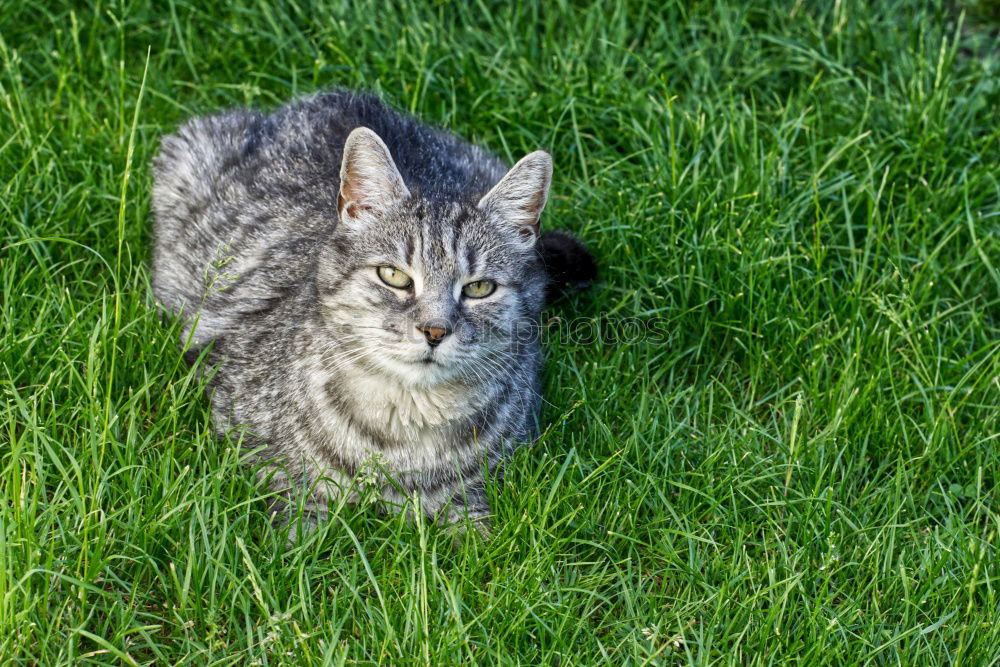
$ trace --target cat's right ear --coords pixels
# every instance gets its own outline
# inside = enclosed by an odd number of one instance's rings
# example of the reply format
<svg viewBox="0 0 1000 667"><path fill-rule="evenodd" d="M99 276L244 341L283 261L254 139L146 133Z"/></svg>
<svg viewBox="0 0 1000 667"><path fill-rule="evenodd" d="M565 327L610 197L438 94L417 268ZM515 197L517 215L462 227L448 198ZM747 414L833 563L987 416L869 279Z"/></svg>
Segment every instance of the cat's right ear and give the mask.
<svg viewBox="0 0 1000 667"><path fill-rule="evenodd" d="M340 174L340 190L338 198L338 208L341 221L348 224L362 220L368 215L386 207L394 201L407 197L409 193L386 145L375 132L365 127L358 127L351 132L345 143Z"/></svg>

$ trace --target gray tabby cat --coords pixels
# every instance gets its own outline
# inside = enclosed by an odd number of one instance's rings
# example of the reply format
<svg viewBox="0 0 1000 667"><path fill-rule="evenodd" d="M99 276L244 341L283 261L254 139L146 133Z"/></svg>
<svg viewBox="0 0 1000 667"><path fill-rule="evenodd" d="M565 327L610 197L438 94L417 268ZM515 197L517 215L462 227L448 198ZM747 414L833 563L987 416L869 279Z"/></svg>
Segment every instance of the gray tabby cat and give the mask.
<svg viewBox="0 0 1000 667"><path fill-rule="evenodd" d="M209 346L208 363L217 369L210 382L214 423L219 434L244 424L244 444L259 449L273 487L287 498L306 492L306 520L318 521L333 500L357 500L356 477L377 462L375 480L386 506L400 506L415 493L425 514L451 524L467 516L485 531L489 509L484 491L484 470L492 470L518 445L536 437L541 357L536 329L540 311L554 287L588 284L597 267L582 243L563 231L539 235L539 217L546 202L551 176L551 156L541 151L532 152L510 169L481 149L393 110L374 97L337 90L292 103L269 115L243 110L192 120L164 140L155 163L153 293L166 311L183 318L182 343L193 360Z"/></svg>

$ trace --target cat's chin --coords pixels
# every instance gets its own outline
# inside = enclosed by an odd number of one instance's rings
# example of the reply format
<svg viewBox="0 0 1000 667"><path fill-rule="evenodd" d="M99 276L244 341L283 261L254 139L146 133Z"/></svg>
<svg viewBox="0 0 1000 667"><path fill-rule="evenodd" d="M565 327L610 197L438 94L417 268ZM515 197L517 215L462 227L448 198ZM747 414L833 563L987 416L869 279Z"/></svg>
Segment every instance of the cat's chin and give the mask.
<svg viewBox="0 0 1000 667"><path fill-rule="evenodd" d="M461 374L457 364L451 361L439 359L430 356L426 356L411 360L385 359L381 360L381 364L388 375L398 379L401 383L413 387L429 388L450 383Z"/></svg>

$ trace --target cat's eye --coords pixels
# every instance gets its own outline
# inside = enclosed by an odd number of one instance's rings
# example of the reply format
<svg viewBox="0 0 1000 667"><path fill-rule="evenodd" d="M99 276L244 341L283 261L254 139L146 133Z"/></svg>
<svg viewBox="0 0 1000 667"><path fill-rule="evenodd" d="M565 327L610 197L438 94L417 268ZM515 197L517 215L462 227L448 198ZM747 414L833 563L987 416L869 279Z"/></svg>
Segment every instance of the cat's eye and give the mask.
<svg viewBox="0 0 1000 667"><path fill-rule="evenodd" d="M494 292L496 288L496 284L492 281L488 280L478 280L467 284L463 287L462 292L467 298L483 298L488 296Z"/></svg>
<svg viewBox="0 0 1000 667"><path fill-rule="evenodd" d="M413 285L413 281L408 275L394 267L388 266L379 266L377 269L377 275L385 284L398 289L406 289Z"/></svg>

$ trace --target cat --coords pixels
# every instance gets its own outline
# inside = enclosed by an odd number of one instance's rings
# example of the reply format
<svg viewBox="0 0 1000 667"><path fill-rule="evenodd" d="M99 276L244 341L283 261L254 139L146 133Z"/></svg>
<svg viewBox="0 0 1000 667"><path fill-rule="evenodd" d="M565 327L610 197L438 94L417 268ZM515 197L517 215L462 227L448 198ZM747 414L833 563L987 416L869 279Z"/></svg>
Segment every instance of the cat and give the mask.
<svg viewBox="0 0 1000 667"><path fill-rule="evenodd" d="M424 514L461 530L467 517L478 530L489 533L489 510L484 481L517 446L537 438L542 361L537 326L543 305L563 288L586 287L596 276L596 261L579 239L563 231L539 234L539 218L546 203L552 171L549 153L531 152L511 168L482 149L395 110L373 95L337 89L293 101L271 114L242 109L190 120L174 135L164 137L154 164L152 289L163 312L182 319L181 345L190 361L206 354L214 429L220 434L244 426L244 445L255 449L277 498L276 514L291 522L295 494L306 495L302 515L309 526L323 519L331 502L359 500L358 477L368 474L383 507L405 507L416 494Z"/></svg>

